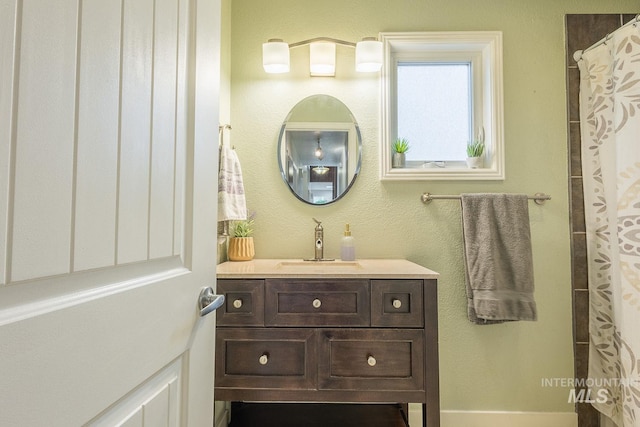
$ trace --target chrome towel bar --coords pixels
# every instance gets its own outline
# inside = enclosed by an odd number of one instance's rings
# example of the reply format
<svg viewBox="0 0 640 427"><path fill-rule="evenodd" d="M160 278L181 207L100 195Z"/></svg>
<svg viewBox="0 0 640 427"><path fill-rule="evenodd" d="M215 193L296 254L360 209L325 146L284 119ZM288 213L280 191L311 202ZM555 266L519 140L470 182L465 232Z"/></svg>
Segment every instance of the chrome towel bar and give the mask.
<svg viewBox="0 0 640 427"><path fill-rule="evenodd" d="M424 192L421 197L422 202L426 204L433 200L440 199L459 199L462 197L459 195L434 195L430 193ZM532 196L528 196L528 200L534 200L535 203L539 205L543 205L546 200L551 200L551 196L547 194L543 193L537 193Z"/></svg>

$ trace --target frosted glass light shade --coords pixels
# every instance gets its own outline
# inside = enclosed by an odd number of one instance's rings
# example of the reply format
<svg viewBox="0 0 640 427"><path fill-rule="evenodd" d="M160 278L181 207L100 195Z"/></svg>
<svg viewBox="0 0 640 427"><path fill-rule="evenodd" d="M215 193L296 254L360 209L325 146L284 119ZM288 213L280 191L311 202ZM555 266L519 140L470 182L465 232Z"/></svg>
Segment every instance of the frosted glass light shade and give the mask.
<svg viewBox="0 0 640 427"><path fill-rule="evenodd" d="M356 43L356 70L360 72L376 72L380 70L382 66L383 50L382 42L374 40L364 40Z"/></svg>
<svg viewBox="0 0 640 427"><path fill-rule="evenodd" d="M263 43L263 68L268 73L284 73L289 72L290 68L289 48L288 44L280 40L270 40L266 43Z"/></svg>
<svg viewBox="0 0 640 427"><path fill-rule="evenodd" d="M316 42L310 44L310 72L311 76L335 76L336 46L333 42Z"/></svg>

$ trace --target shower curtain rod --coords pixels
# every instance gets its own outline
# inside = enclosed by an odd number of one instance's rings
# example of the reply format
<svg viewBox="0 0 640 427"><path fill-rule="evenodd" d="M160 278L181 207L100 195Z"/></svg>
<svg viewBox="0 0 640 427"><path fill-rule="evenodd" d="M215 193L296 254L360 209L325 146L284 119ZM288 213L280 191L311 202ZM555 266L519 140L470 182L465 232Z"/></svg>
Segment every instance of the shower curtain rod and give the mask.
<svg viewBox="0 0 640 427"><path fill-rule="evenodd" d="M424 192L421 197L422 202L426 204L433 200L440 199L459 199L462 197L459 195L434 195L430 193ZM547 194L543 193L536 193L535 195L526 197L530 200L534 200L535 204L542 205L546 200L551 200L551 196Z"/></svg>
<svg viewBox="0 0 640 427"><path fill-rule="evenodd" d="M582 58L582 54L599 46L606 43L610 38L613 33L608 33L605 37L587 48L582 50L578 50L574 52L573 57L576 62ZM640 13L633 19L617 28L614 32L618 31L620 29L624 28L629 25L637 26L637 23L640 22Z"/></svg>

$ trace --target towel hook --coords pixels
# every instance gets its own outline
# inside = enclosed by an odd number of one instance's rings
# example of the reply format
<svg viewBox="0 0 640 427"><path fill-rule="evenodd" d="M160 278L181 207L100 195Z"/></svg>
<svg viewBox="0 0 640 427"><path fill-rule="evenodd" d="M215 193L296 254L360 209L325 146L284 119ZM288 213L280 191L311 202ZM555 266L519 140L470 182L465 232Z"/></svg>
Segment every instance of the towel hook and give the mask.
<svg viewBox="0 0 640 427"><path fill-rule="evenodd" d="M224 130L227 129L232 130L232 129L231 125L227 124L223 124L225 125L219 125L219 148L223 147L224 145ZM236 147L232 147L233 149Z"/></svg>

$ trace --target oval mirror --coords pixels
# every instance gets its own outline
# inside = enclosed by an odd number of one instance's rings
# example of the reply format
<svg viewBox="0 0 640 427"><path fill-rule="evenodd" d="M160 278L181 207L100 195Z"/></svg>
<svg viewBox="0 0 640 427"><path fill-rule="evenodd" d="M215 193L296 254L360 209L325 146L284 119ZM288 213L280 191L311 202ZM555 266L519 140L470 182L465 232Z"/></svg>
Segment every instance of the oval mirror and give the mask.
<svg viewBox="0 0 640 427"><path fill-rule="evenodd" d="M328 95L313 95L304 99L294 106L286 118L281 129L278 146L278 160L282 178L296 197L304 202L315 205L327 204L337 201L351 188L360 170L361 162L361 137L358 125L350 111L340 100Z"/></svg>

